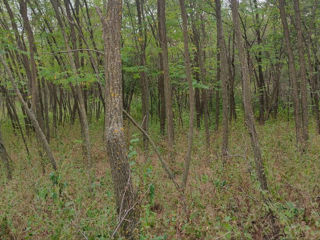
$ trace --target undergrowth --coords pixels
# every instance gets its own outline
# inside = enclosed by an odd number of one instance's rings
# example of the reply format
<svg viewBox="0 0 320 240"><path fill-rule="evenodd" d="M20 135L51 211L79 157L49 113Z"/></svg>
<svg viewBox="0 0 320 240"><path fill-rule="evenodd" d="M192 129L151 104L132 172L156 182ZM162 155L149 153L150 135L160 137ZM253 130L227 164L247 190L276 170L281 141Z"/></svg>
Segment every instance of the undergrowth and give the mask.
<svg viewBox="0 0 320 240"><path fill-rule="evenodd" d="M224 165L220 155L221 133L211 130L211 148L206 150L203 130L196 130L192 163L186 196L187 214L182 210L179 198L180 194L166 175L151 147L147 153L142 150L142 135L126 122L126 128L128 148L128 155L136 188L141 198L140 239L309 239L320 239L320 159L319 155L320 138L312 128L310 136L310 146L307 153L302 155L297 152L295 145L294 124L285 120L269 121L263 126L257 126L270 192L266 195L270 201L266 202L256 180L250 143L243 121L239 119L231 125L230 136L230 156ZM56 137L50 141L60 169L54 173L47 162L43 173L37 145L34 137L27 138L32 157L27 156L20 137L13 134L10 124L6 122L2 125L4 139L13 162L14 178L9 183L5 177L4 167L1 165L0 214L0 239L110 239L116 228L117 221L110 170L105 152L102 133L103 121L92 122L90 130L93 148L94 164L94 180L90 182L90 175L81 154L81 138L79 124L60 126ZM167 158L165 139L159 135L158 123L154 122L150 130L150 134L157 144L175 174L177 181L181 181L187 142L186 129L177 126L175 152L172 161Z"/></svg>

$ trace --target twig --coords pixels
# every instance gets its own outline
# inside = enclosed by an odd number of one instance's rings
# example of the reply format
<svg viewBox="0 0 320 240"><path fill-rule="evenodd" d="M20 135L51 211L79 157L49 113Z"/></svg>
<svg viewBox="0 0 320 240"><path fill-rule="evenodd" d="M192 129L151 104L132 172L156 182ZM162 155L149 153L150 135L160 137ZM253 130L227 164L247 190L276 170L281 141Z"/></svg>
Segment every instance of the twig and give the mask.
<svg viewBox="0 0 320 240"><path fill-rule="evenodd" d="M123 194L120 207L119 214L119 222L121 218L123 204L125 195L129 185L131 177L131 173L128 178L127 184L126 185L125 190Z"/></svg>
<svg viewBox="0 0 320 240"><path fill-rule="evenodd" d="M88 237L84 234L86 233L81 232L83 231L78 230L82 235L84 238L84 239L88 240Z"/></svg>
<svg viewBox="0 0 320 240"><path fill-rule="evenodd" d="M111 236L112 240L113 239L118 230L128 214L129 214L130 210L131 212L137 204L142 201L143 198L146 194L149 189L149 187L144 193L140 199L133 204L130 208L126 210L123 216L119 221L116 227Z"/></svg>
<svg viewBox="0 0 320 240"><path fill-rule="evenodd" d="M230 231L225 234L214 239L216 240L221 239L227 235L231 233Z"/></svg>

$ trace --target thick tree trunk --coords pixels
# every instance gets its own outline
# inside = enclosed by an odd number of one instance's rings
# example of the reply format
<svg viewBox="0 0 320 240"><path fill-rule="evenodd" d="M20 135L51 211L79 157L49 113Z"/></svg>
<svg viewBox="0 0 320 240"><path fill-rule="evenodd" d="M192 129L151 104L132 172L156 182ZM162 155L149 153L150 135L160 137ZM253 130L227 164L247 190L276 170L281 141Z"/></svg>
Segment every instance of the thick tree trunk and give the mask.
<svg viewBox="0 0 320 240"><path fill-rule="evenodd" d="M262 189L264 190L268 190L267 182L260 149L258 137L255 126L252 105L251 101L250 80L248 61L240 28L240 22L238 10L238 0L231 0L232 15L235 31L238 50L238 54L240 61L242 77L243 85L242 89L243 95L243 100L245 115L245 120L251 140L251 144L253 149L256 168L256 172Z"/></svg>
<svg viewBox="0 0 320 240"><path fill-rule="evenodd" d="M117 210L123 236L127 239L137 239L137 235L136 231L139 217L137 208L135 207L136 195L132 181L130 167L126 151L123 122L123 114L122 81L121 46L121 31L122 9L122 1L114 0L108 0L106 18L102 17L102 13L98 11L100 13L103 26L103 34L105 53L105 80L106 84L105 91L106 91L105 98L106 109L105 114L105 143L109 161L110 163L116 201Z"/></svg>

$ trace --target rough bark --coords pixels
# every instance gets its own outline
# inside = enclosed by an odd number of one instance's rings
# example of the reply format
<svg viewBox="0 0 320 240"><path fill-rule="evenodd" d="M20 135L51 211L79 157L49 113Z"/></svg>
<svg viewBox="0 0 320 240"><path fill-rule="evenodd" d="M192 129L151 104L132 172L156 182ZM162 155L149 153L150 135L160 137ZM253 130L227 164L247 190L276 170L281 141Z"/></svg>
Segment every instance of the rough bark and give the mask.
<svg viewBox="0 0 320 240"><path fill-rule="evenodd" d="M122 1L114 0L109 0L107 4L107 18L101 16L101 20L103 25L103 33L105 57L105 80L106 84L105 91L105 102L106 106L105 117L105 144L111 168L111 171L119 220L124 219L121 225L121 234L127 239L137 239L136 233L138 221L138 211L135 205L136 195L134 191L134 187L132 181L130 168L126 150L124 132L122 110L123 112L122 83L122 70L121 55L120 51L121 47L121 32L122 10Z"/></svg>

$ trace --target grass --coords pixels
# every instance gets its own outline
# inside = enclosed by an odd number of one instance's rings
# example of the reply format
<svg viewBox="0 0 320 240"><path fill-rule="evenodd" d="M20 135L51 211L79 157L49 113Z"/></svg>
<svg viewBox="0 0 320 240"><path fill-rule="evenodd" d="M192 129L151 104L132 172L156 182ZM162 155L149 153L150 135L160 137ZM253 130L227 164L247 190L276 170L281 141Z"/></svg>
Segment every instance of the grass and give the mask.
<svg viewBox="0 0 320 240"><path fill-rule="evenodd" d="M183 212L180 196L164 172L152 150L147 158L143 155L141 136L133 127L127 127L130 162L136 188L142 196L140 222L141 230L140 239L315 239L320 239L320 154L320 136L316 135L313 125L310 130L310 150L303 156L296 151L294 129L293 123L285 120L269 121L263 126L257 126L270 190L269 196L272 204L264 204L255 175L250 141L242 120L232 123L230 134L230 157L224 165L220 157L221 133L211 130L211 147L206 151L204 130L196 130L192 163L186 196L187 214ZM117 223L111 176L102 138L103 121L91 123L92 152L95 163L95 183L90 183L89 176L81 154L81 136L78 123L73 126L67 124L59 127L58 136L50 141L59 166L58 172L54 173L47 162L45 174L42 170L37 144L33 136L28 139L32 157L28 159L20 137L14 135L8 122L2 124L3 137L14 165L14 179L7 183L3 165L0 172L0 239L110 239ZM169 163L176 175L177 180L181 181L187 142L187 130L177 126L174 162ZM158 127L153 123L151 127L151 134L161 149L165 157L165 139L158 135ZM274 214L274 219L270 215L270 208Z"/></svg>

